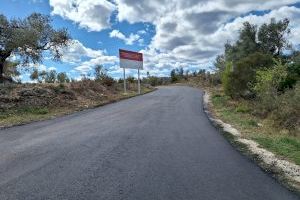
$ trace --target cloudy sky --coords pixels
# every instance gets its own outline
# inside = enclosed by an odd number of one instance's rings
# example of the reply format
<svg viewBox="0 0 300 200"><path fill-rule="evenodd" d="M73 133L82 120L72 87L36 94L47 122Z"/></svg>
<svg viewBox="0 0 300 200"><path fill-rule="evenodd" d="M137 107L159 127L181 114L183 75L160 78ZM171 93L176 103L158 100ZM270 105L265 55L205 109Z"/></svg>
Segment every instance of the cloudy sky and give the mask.
<svg viewBox="0 0 300 200"><path fill-rule="evenodd" d="M182 67L191 71L210 67L216 55L222 53L225 41L234 42L241 26L244 21L249 21L258 25L267 22L272 18L280 19L287 18L291 19L291 29L290 40L296 48L300 48L300 1L293 0L177 0L1 0L0 12L10 18L27 16L33 12L38 12L52 16L54 28L67 27L73 39L73 43L68 49L64 49L64 57L61 63L53 62L46 58L41 65L35 66L41 69L54 69L67 72L71 76L76 78L83 74L89 73L96 64L103 64L108 70L109 74L116 78L121 77L123 72L119 69L118 54L119 48L137 51L144 53L144 75L148 71L153 75L163 76L168 75L171 69L178 67ZM136 72L128 70L129 75ZM23 79L28 79L25 75Z"/></svg>

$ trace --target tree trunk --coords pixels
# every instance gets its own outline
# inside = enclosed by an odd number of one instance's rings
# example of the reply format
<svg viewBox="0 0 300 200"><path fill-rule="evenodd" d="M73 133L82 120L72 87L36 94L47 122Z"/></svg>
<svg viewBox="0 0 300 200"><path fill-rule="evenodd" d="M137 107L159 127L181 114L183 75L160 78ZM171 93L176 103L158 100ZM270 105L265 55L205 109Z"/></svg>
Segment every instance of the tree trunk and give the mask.
<svg viewBox="0 0 300 200"><path fill-rule="evenodd" d="M0 83L3 83L4 82L4 78L3 73L4 75L4 62L0 61Z"/></svg>

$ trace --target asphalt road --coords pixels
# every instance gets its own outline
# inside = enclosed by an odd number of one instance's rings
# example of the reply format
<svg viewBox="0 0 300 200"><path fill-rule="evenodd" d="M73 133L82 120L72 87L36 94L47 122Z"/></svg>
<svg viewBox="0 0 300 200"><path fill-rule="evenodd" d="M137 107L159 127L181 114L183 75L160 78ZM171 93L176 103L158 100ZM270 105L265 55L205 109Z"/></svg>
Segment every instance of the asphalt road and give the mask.
<svg viewBox="0 0 300 200"><path fill-rule="evenodd" d="M51 199L55 200L66 199L86 199L104 200L119 199L142 200L192 200L196 199L211 200L245 200L249 199L262 200L281 200L300 199L296 195L288 191L248 159L237 152L218 132L209 122L202 109L202 91L186 87L163 87L155 92L98 108L55 119L7 129L0 131L0 200Z"/></svg>

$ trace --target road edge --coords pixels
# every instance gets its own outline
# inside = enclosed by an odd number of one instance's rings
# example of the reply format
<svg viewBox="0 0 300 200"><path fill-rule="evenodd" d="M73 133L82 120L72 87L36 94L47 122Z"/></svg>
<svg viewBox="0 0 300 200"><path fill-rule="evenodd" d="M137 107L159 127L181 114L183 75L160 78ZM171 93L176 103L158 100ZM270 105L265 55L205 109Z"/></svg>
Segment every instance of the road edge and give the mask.
<svg viewBox="0 0 300 200"><path fill-rule="evenodd" d="M231 125L226 123L219 119L214 116L211 102L210 101L210 94L208 91L204 91L203 97L203 109L212 125L218 129L219 129L221 133L231 144L233 146L244 155L245 155L255 162L262 170L266 172L279 181L283 185L300 196L300 166L297 165L286 160L281 159L271 152L263 148L256 142L252 140L244 138L240 132Z"/></svg>
<svg viewBox="0 0 300 200"><path fill-rule="evenodd" d="M70 112L64 113L59 115L55 115L51 116L48 118L38 120L34 120L20 123L4 126L0 126L0 130L2 130L9 129L9 128L21 126L33 123L46 121L48 120L52 120L57 118L66 116L70 115L84 111L93 109L101 107L107 105L115 103L132 98L140 96L153 92L157 90L157 88L153 88L152 90L144 92L144 93L132 95L133 96L126 96L122 97L119 99L115 99L97 104L90 107L77 109L78 110L73 110Z"/></svg>

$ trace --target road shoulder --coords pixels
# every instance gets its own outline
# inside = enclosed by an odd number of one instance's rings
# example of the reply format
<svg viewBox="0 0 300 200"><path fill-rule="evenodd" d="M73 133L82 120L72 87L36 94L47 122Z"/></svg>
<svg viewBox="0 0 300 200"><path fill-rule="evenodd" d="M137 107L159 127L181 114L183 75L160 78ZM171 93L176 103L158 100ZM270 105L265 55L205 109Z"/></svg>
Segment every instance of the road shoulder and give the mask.
<svg viewBox="0 0 300 200"><path fill-rule="evenodd" d="M284 185L291 190L299 194L300 194L300 166L293 163L284 159L280 158L273 153L261 147L258 143L253 140L244 137L239 130L238 130L231 125L222 121L221 119L218 119L214 111L211 101L210 93L206 91L203 97L203 104L204 110L212 124L221 131L221 132L229 142L241 152L245 155L249 157L254 161L265 171L270 174L277 179L280 183Z"/></svg>

